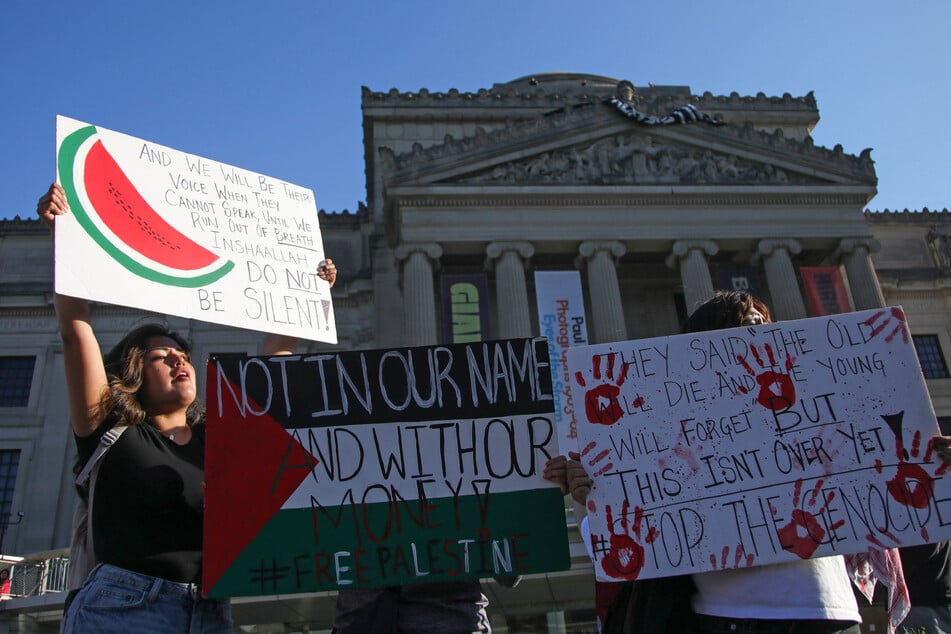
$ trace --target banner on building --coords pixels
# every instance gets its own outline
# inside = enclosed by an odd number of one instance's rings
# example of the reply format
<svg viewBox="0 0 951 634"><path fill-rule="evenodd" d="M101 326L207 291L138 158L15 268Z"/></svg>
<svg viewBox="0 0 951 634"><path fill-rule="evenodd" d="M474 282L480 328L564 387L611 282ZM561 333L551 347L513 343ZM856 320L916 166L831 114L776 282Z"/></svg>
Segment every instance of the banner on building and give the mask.
<svg viewBox="0 0 951 634"><path fill-rule="evenodd" d="M441 290L442 325L443 339L444 343L471 343L491 339L490 329L487 275L481 274L444 274L440 276Z"/></svg>
<svg viewBox="0 0 951 634"><path fill-rule="evenodd" d="M203 586L213 597L280 594L458 580L563 570L570 567L562 492L541 477L546 461L557 454L547 342L539 338L454 345L276 357L214 356L208 362L206 483Z"/></svg>
<svg viewBox="0 0 951 634"><path fill-rule="evenodd" d="M939 431L903 312L899 307L756 326L575 348L568 350L583 462L595 481L588 503L596 574L602 580L648 578L775 563L951 539L951 483L941 462L933 457L929 441Z"/></svg>
<svg viewBox="0 0 951 634"><path fill-rule="evenodd" d="M851 311L848 295L842 278L840 266L824 266L822 267L799 267L811 313L814 316L834 315Z"/></svg>
<svg viewBox="0 0 951 634"><path fill-rule="evenodd" d="M578 451L577 431L566 355L568 347L588 344L588 338L580 276L578 270L566 271L535 271L536 297L540 335L547 338L552 372L554 407L560 453L565 456L570 451Z"/></svg>
<svg viewBox="0 0 951 634"><path fill-rule="evenodd" d="M71 212L57 219L55 250L55 283L57 293L254 330L336 343L336 332L329 286L315 274L324 254L313 192L306 188L68 118L57 117L57 178L65 191Z"/></svg>
<svg viewBox="0 0 951 634"><path fill-rule="evenodd" d="M758 273L755 268L746 266L742 267L730 267L718 266L716 269L716 275L717 289L740 291L749 293L756 297L763 297L764 295L762 291Z"/></svg>

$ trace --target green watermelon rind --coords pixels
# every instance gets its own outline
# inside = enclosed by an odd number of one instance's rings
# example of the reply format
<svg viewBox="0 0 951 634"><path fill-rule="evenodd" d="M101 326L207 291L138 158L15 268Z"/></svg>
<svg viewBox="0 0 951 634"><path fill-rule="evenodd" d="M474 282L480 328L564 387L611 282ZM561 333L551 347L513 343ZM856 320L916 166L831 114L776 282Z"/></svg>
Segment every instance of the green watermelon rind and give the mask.
<svg viewBox="0 0 951 634"><path fill-rule="evenodd" d="M58 162L61 184L66 194L68 204L79 224L96 243L109 255L130 272L143 278L163 285L190 288L204 287L220 279L234 268L234 262L229 260L216 270L195 276L176 276L155 270L134 259L116 246L102 233L81 203L77 192L75 180L75 163L78 151L82 144L97 132L95 126L89 125L73 132L66 137L60 147Z"/></svg>

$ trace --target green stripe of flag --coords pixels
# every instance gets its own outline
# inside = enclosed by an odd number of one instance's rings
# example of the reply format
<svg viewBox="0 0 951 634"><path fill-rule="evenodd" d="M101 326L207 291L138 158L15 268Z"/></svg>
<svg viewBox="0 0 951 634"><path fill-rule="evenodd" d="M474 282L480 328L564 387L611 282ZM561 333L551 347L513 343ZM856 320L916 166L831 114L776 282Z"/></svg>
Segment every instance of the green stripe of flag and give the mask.
<svg viewBox="0 0 951 634"><path fill-rule="evenodd" d="M362 505L340 505L283 510L276 514L207 594L214 597L298 593L341 588L354 588L471 579L501 575L547 572L568 569L570 564L562 495L556 488L494 494L430 500L428 506L416 500ZM367 500L384 499L384 488L372 490Z"/></svg>

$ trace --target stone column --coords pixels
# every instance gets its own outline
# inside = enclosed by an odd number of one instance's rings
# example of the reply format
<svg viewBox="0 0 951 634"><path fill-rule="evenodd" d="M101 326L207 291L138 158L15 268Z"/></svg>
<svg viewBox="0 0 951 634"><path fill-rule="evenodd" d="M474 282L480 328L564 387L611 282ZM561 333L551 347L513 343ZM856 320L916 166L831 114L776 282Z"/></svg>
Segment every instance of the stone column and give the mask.
<svg viewBox="0 0 951 634"><path fill-rule="evenodd" d="M846 238L841 241L838 251L841 255L847 274L855 310L864 310L885 307L885 302L879 282L872 263L871 254L880 250L880 242L871 238Z"/></svg>
<svg viewBox="0 0 951 634"><path fill-rule="evenodd" d="M791 255L799 254L802 250L801 244L797 240L791 239L764 239L759 242L757 249L757 256L762 257L769 287L776 320L783 320L802 319L808 316L797 278L795 269L792 262Z"/></svg>
<svg viewBox="0 0 951 634"><path fill-rule="evenodd" d="M532 336L532 331L525 273L529 258L534 254L533 244L526 242L494 242L489 244L486 250L487 256L487 268L495 270L497 317L497 335L501 339L527 337Z"/></svg>
<svg viewBox="0 0 951 634"><path fill-rule="evenodd" d="M402 267L404 324L404 343L411 346L422 345L432 345L438 343L438 336L433 276L434 272L434 261L438 262L443 250L437 243L411 243L398 246L395 251L396 260L403 262Z"/></svg>
<svg viewBox="0 0 951 634"><path fill-rule="evenodd" d="M627 334L617 274L616 261L626 253L626 247L619 241L585 241L580 244L579 253L587 265L587 277L591 306L591 314L594 336L592 343L602 343L627 340Z"/></svg>
<svg viewBox="0 0 951 634"><path fill-rule="evenodd" d="M673 268L679 267L684 290L685 302L688 316L701 304L711 298L714 293L714 289L707 258L718 253L720 247L712 240L678 240L673 244L672 252L667 259L667 265Z"/></svg>

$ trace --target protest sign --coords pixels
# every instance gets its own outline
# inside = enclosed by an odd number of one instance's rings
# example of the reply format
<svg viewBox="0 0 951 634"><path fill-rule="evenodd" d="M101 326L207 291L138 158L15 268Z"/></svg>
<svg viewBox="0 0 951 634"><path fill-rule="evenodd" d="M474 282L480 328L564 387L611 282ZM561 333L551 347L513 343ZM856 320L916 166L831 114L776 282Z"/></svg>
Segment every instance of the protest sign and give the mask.
<svg viewBox="0 0 951 634"><path fill-rule="evenodd" d="M569 349L583 463L595 481L588 503L596 572L600 579L636 579L740 567L933 542L951 537L951 486L939 461L933 461L928 440L939 431L901 308L892 308L771 324Z"/></svg>
<svg viewBox="0 0 951 634"><path fill-rule="evenodd" d="M456 580L567 569L570 565L562 491L541 477L546 461L556 453L546 341L541 338L401 349L270 357L216 356L208 363L206 483L203 585L210 596L278 594Z"/></svg>
<svg viewBox="0 0 951 634"><path fill-rule="evenodd" d="M567 347L588 344L587 326L579 271L535 271L536 300L540 334L548 339L555 406L555 417L558 434L560 453L565 456L570 451L578 451L577 431L566 355Z"/></svg>
<svg viewBox="0 0 951 634"><path fill-rule="evenodd" d="M315 275L324 256L313 191L289 183L60 116L57 120L57 173L72 213L56 218L55 286L62 294L239 327L321 341L337 342L329 285Z"/></svg>

